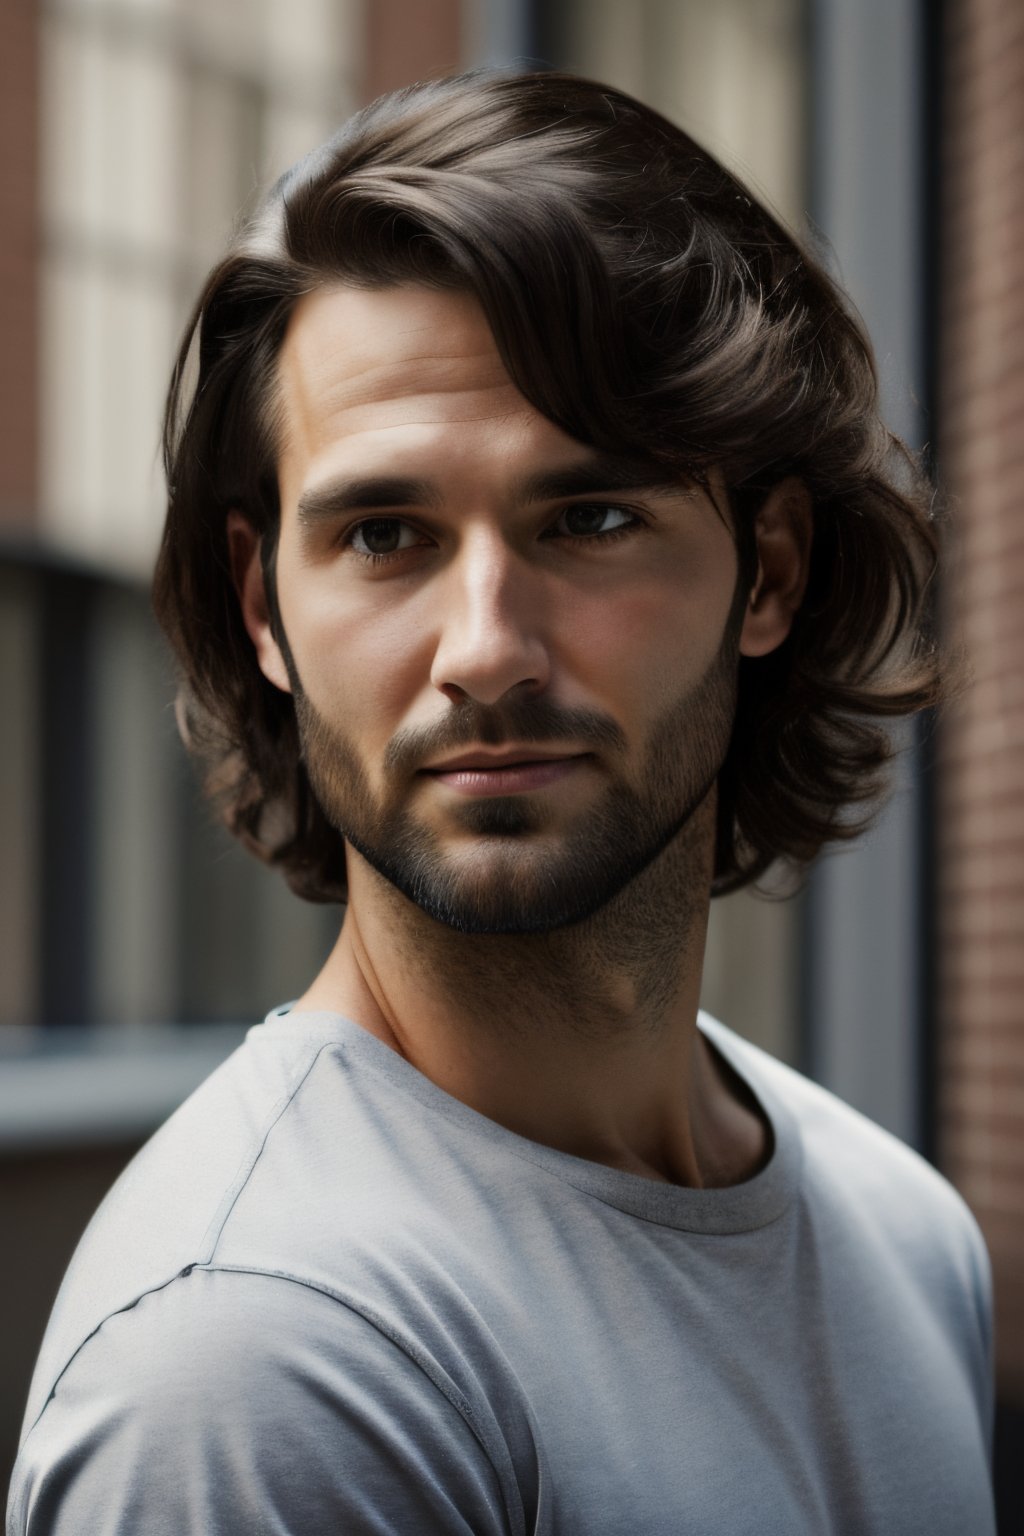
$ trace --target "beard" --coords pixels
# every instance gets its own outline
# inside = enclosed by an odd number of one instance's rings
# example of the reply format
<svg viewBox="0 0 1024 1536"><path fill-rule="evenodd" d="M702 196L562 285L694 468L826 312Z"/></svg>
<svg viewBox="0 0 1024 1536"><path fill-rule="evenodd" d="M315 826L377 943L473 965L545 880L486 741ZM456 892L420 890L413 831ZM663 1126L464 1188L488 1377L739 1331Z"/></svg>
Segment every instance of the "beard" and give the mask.
<svg viewBox="0 0 1024 1536"><path fill-rule="evenodd" d="M580 922L594 915L650 866L690 823L714 785L728 749L735 706L739 638L731 621L720 649L699 681L664 711L651 730L637 766L626 772L626 736L612 718L596 712L562 708L543 697L510 697L489 708L470 701L456 704L432 727L400 730L388 745L382 763L385 789L375 794L352 740L315 708L302 686L286 644L283 648L291 677L301 748L310 785L328 821L377 873L435 921L466 934L540 934ZM594 804L556 822L549 807L529 794L454 802L444 813L458 837L444 839L412 810L416 770L439 755L477 744L498 747L507 742L541 744L572 742L574 750L598 749L607 781Z"/></svg>

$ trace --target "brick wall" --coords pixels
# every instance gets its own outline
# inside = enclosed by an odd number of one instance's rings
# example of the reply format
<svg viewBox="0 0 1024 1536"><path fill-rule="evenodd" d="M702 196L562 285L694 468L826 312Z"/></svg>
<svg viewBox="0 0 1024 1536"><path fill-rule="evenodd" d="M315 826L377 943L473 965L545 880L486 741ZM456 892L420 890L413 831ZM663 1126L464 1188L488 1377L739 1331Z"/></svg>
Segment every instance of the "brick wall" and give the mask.
<svg viewBox="0 0 1024 1536"><path fill-rule="evenodd" d="M993 1258L997 1301L997 1367L1002 1400L1024 1407L1024 282L1024 9L1017 0L951 0L947 7L945 106L944 111L940 454L943 478L954 499L957 559L950 595L950 618L966 646L972 681L944 731L940 829L943 1034L941 1064L940 1142L943 1165L979 1216Z"/></svg>
<svg viewBox="0 0 1024 1536"><path fill-rule="evenodd" d="M365 14L365 65L362 95L370 101L380 94L423 79L456 71L462 64L462 0L420 0L413 6L406 0L369 0Z"/></svg>

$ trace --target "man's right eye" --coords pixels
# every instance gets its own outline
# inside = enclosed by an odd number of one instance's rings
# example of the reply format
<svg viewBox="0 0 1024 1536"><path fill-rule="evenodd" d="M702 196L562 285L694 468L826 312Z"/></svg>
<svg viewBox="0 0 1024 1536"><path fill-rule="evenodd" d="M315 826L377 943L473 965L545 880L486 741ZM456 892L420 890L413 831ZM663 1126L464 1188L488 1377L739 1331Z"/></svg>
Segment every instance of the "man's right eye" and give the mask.
<svg viewBox="0 0 1024 1536"><path fill-rule="evenodd" d="M349 546L354 552L367 558L380 558L413 547L422 541L416 530L399 518L374 518L359 522L351 530L347 541Z"/></svg>

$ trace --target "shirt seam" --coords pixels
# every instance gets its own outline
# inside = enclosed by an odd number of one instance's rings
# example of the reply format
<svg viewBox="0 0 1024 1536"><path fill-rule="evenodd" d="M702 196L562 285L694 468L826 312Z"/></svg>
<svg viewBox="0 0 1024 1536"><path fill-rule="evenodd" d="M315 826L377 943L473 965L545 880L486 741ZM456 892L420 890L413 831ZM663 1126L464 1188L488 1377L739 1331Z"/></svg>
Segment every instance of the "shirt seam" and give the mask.
<svg viewBox="0 0 1024 1536"><path fill-rule="evenodd" d="M204 1257L196 1262L208 1263L213 1260L234 1208L252 1177L263 1154L272 1133L307 1081L323 1053L331 1049L333 1042L322 1042L272 1108L255 1147L250 1145L220 1201L198 1246Z"/></svg>
<svg viewBox="0 0 1024 1536"><path fill-rule="evenodd" d="M510 1518L514 1512L508 1508L507 1490L520 1488L510 1452L502 1458L504 1470L498 1467L471 1404L453 1381L447 1386L430 1367L428 1355L419 1349L414 1340L405 1337L372 1309L325 1284L288 1271L256 1264L235 1264L209 1259L190 1262L159 1283L142 1289L129 1301L108 1311L79 1342L56 1377L38 1414L22 1438L18 1453L19 1458L51 1405L62 1380L79 1356L107 1323L134 1310L145 1298L157 1294L190 1277L193 1272L240 1274L283 1281L322 1295L361 1319L407 1358L462 1418L494 1473ZM524 1517L521 1513L518 1527L525 1530ZM517 1501L522 1509L522 1499L520 1494Z"/></svg>
<svg viewBox="0 0 1024 1536"><path fill-rule="evenodd" d="M301 1069L295 1075L288 1088L274 1103L260 1133L248 1147L218 1204L196 1249L203 1256L164 1279L138 1292L129 1300L105 1313L98 1323L82 1338L54 1376L37 1414L20 1440L23 1445L35 1429L53 1398L61 1380L82 1349L110 1318L132 1309L144 1296L157 1293L199 1263L207 1264L212 1261L234 1208L255 1170L272 1132L305 1083L323 1052L335 1045L337 1041L326 1041L321 1043Z"/></svg>

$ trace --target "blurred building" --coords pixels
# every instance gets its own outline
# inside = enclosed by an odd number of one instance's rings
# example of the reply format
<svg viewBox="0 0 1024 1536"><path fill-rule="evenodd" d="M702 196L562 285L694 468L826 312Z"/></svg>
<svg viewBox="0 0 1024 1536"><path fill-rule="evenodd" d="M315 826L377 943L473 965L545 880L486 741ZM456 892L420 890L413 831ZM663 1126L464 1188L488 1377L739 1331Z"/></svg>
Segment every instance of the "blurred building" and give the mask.
<svg viewBox="0 0 1024 1536"><path fill-rule="evenodd" d="M943 731L937 819L939 887L938 922L941 1164L971 1204L984 1229L995 1269L997 1364L1002 1409L997 1460L1006 1482L1006 1530L1024 1530L1024 1094L1024 428L1024 296L1020 281L1020 252L1024 234L1024 11L1012 0L963 0L948 7L941 43L946 69L938 167L942 244L937 342L941 466L952 500L956 569L947 591L950 625L965 647L972 680Z"/></svg>
<svg viewBox="0 0 1024 1536"><path fill-rule="evenodd" d="M1021 215L1024 14L1013 0L632 0L112 0L8 0L0 18L3 241L0 261L0 710L6 737L0 760L0 1208L20 1254L5 1301L21 1320L0 1347L0 1459L11 1453L31 1362L58 1277L91 1207L139 1141L265 1010L300 989L332 939L338 913L303 907L211 824L174 734L172 669L148 614L147 580L163 511L157 449L161 406L175 344L203 274L258 191L365 99L410 80L472 64L539 61L608 79L655 105L718 153L797 230L825 240L877 343L889 419L916 446L928 444L952 493L959 562L944 598L964 634L976 678L951 719L907 735L894 800L862 846L823 860L803 897L786 903L740 895L716 906L708 948L704 1002L733 1025L814 1075L936 1160L962 1187L983 1222L997 1268L1003 1466L1024 1446L1024 1130L1024 958L1024 791L1015 753L1024 722L1024 536L1016 414L1024 387L1024 325L1012 261Z"/></svg>

